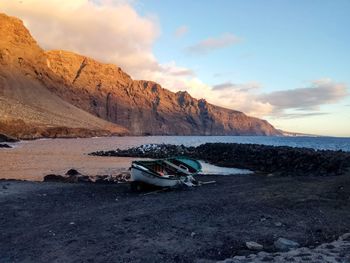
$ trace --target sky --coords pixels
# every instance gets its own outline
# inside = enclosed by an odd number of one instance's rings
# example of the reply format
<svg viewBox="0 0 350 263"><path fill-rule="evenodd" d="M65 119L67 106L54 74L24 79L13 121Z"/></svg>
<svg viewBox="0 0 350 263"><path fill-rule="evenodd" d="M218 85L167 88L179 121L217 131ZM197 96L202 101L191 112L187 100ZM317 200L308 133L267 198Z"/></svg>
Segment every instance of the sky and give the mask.
<svg viewBox="0 0 350 263"><path fill-rule="evenodd" d="M287 131L321 135L340 136L350 137L350 30L350 0L220 0L216 1L204 0L185 1L155 0L0 0L0 11L21 18L41 46L46 49L62 49L69 50L93 57L103 62L113 63L121 67L135 79L145 79L159 82L163 87L173 91L186 90L195 98L205 98L208 102L229 108L242 111L249 115L265 119L276 127Z"/></svg>

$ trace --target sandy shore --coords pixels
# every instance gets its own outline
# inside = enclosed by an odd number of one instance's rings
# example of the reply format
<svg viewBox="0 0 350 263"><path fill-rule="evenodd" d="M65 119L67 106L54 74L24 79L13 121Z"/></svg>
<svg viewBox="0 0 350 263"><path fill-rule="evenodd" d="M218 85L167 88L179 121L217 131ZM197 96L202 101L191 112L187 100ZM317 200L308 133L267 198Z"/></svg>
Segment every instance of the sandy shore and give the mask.
<svg viewBox="0 0 350 263"><path fill-rule="evenodd" d="M281 236L299 242L301 246L312 248L324 243L333 241L350 229L350 175L331 177L283 177L244 176L203 176L200 180L216 180L217 183L196 188L146 195L130 192L128 184L108 185L49 183L14 181L0 181L0 262L188 262L221 260L239 255L248 255L253 253L245 247L245 241L254 241L263 245L266 252L275 252L274 241Z"/></svg>

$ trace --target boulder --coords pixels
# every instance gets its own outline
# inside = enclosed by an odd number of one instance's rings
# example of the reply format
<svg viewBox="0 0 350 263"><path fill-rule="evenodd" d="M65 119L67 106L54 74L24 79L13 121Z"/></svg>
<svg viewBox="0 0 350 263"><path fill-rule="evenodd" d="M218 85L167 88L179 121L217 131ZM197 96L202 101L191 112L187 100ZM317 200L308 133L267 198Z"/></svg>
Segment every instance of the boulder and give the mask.
<svg viewBox="0 0 350 263"><path fill-rule="evenodd" d="M277 238L279 239L274 242L274 246L280 251L288 251L292 249L298 248L300 245L300 244L294 241L283 238Z"/></svg>
<svg viewBox="0 0 350 263"><path fill-rule="evenodd" d="M339 240L342 241L346 241L350 242L350 233L346 233L340 237Z"/></svg>
<svg viewBox="0 0 350 263"><path fill-rule="evenodd" d="M16 142L19 141L14 138L0 133L0 142Z"/></svg>
<svg viewBox="0 0 350 263"><path fill-rule="evenodd" d="M67 171L66 174L66 175L70 176L74 176L81 175L76 169L71 169Z"/></svg>
<svg viewBox="0 0 350 263"><path fill-rule="evenodd" d="M46 182L66 182L67 177L60 175L51 174L44 176L44 177L43 181Z"/></svg>
<svg viewBox="0 0 350 263"><path fill-rule="evenodd" d="M250 241L245 243L247 248L251 250L253 250L258 251L263 249L263 245L262 245L258 243L253 241Z"/></svg>
<svg viewBox="0 0 350 263"><path fill-rule="evenodd" d="M77 175L77 182L89 183L93 182L89 176L79 175Z"/></svg>

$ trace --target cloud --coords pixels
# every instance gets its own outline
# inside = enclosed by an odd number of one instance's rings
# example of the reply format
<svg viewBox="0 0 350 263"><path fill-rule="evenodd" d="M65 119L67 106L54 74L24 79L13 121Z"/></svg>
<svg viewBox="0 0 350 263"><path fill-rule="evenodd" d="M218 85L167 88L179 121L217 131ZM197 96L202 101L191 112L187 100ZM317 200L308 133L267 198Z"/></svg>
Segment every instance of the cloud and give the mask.
<svg viewBox="0 0 350 263"><path fill-rule="evenodd" d="M156 18L151 16L140 16L134 9L130 2L125 0L116 1L106 0L99 1L79 0L72 1L70 0L24 0L20 1L6 0L2 0L0 4L0 8L8 14L21 18L42 47L46 49L64 49L90 56L104 62L114 63L120 66L133 75L137 75L144 71L155 70L159 70L161 67L152 52L153 45L160 32L158 22Z"/></svg>
<svg viewBox="0 0 350 263"><path fill-rule="evenodd" d="M266 94L261 95L259 98L262 102L269 103L274 106L275 113L280 113L287 109L292 109L302 111L319 110L321 105L337 103L349 95L347 87L345 84L335 82L329 79L322 79L320 80L313 81L309 87L278 91Z"/></svg>
<svg viewBox="0 0 350 263"><path fill-rule="evenodd" d="M180 38L184 36L188 33L189 30L187 26L183 25L183 26L178 27L175 32L175 36L178 38Z"/></svg>
<svg viewBox="0 0 350 263"><path fill-rule="evenodd" d="M21 18L39 44L46 50L55 49L61 49L71 51L94 58L102 62L116 64L129 74L135 79L153 80L172 90L176 90L184 86L184 81L188 78L195 77L193 70L178 65L174 62L160 63L156 58L152 50L155 42L160 33L160 27L156 16L141 16L135 10L134 5L140 3L133 0L49 0L24 0L20 1L8 0L0 0L0 9L8 14Z"/></svg>
<svg viewBox="0 0 350 263"><path fill-rule="evenodd" d="M236 90L244 92L260 89L261 87L260 83L254 82L242 84L237 84L230 82L226 82L224 83L218 84L213 86L213 90L215 91L228 90Z"/></svg>
<svg viewBox="0 0 350 263"><path fill-rule="evenodd" d="M335 82L329 79L321 79L312 82L309 87L278 91L265 94L258 93L262 88L261 84L255 82L251 82L239 84L230 82L226 82L214 85L211 87L204 84L199 84L198 82L189 89L189 93L207 97L209 102L229 108L239 110L253 116L262 117L270 116L274 118L289 119L304 118L331 114L319 111L322 105L338 103L349 94L346 85L342 83Z"/></svg>
<svg viewBox="0 0 350 263"><path fill-rule="evenodd" d="M194 78L184 83L185 89L193 96L197 98L204 98L210 103L231 109L242 111L247 114L253 116L262 117L267 115L272 112L273 108L269 103L265 103L258 100L257 95L251 93L252 89L245 89L242 87L248 87L253 85L251 84L231 84L232 86L241 87L241 88L232 88L228 87L226 88L224 84L220 84L213 86L208 85L204 83L199 79ZM256 82L250 82L254 85L257 86ZM217 88L218 86L223 88L219 89Z"/></svg>
<svg viewBox="0 0 350 263"><path fill-rule="evenodd" d="M233 45L238 43L242 40L241 39L234 35L230 33L226 33L216 38L210 38L203 40L198 43L188 47L186 49L187 52L194 55L203 55L215 50L225 48Z"/></svg>
<svg viewBox="0 0 350 263"><path fill-rule="evenodd" d="M325 112L310 112L308 113L284 113L280 115L274 117L276 117L286 119L294 119L301 118L310 117L321 116L328 115L331 113Z"/></svg>
<svg viewBox="0 0 350 263"><path fill-rule="evenodd" d="M187 77L191 77L195 76L195 72L189 68L178 66L175 61L172 61L161 65L162 70L161 71L168 76Z"/></svg>

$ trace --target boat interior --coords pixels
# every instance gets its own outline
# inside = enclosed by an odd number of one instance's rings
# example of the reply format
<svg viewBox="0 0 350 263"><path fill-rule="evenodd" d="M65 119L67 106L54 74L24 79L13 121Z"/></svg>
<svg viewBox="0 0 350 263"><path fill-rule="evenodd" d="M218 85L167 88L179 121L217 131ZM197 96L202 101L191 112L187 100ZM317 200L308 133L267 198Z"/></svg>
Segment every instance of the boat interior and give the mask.
<svg viewBox="0 0 350 263"><path fill-rule="evenodd" d="M140 165L157 174L160 176L187 176L197 172L196 170L180 162L173 163L173 160L158 160L154 161L136 161L135 164Z"/></svg>

